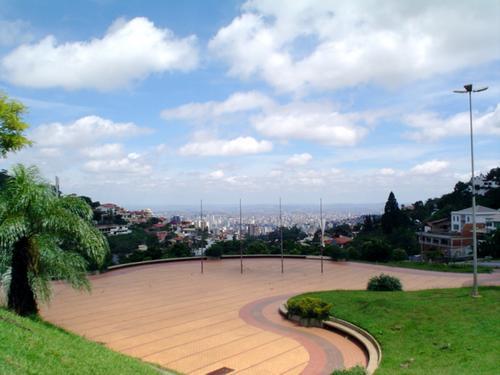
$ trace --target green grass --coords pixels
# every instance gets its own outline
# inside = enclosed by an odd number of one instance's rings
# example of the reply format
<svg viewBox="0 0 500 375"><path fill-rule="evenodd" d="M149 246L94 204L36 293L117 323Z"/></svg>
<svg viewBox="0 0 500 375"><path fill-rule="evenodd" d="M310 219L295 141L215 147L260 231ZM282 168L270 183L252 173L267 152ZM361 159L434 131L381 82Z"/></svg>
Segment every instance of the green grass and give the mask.
<svg viewBox="0 0 500 375"><path fill-rule="evenodd" d="M0 307L0 374L96 374L144 374L157 375L162 373L173 374L172 372L156 368L151 365L133 358L114 352L97 343L91 342L83 338L65 331L37 318L22 318Z"/></svg>
<svg viewBox="0 0 500 375"><path fill-rule="evenodd" d="M468 273L473 273L473 266L469 264L455 264L432 263L419 262L401 261L397 262L393 260L392 262L382 263L378 263L376 264L389 266L394 267L409 268L414 269L445 272ZM478 266L478 273L490 273L493 271L493 267L483 266Z"/></svg>
<svg viewBox="0 0 500 375"><path fill-rule="evenodd" d="M470 298L470 288L450 289L441 289L411 292L334 291L309 293L304 295L316 297L333 304L332 315L351 322L367 330L378 340L382 347L383 359L375 375L392 374L437 374L441 375L454 374L498 374L499 366L500 310L500 287L484 287L480 289L481 298Z"/></svg>

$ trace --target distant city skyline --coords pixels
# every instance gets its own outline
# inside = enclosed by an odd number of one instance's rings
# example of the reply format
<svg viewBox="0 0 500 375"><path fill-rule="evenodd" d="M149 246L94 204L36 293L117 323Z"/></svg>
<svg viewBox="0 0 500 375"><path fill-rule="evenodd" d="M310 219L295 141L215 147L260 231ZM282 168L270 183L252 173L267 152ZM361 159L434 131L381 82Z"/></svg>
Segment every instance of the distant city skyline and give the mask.
<svg viewBox="0 0 500 375"><path fill-rule="evenodd" d="M496 1L293 1L252 0L160 2L120 1L56 1L2 0L0 10L0 90L30 108L25 117L34 146L0 160L0 169L9 169L14 163L36 164L50 183L58 175L62 191L134 208L197 204L236 205L241 197L246 205L273 204L282 196L284 204L330 204L383 204L392 190L401 204L433 198L451 191L456 182L470 180L468 108L467 97L451 93L469 82L490 89L473 97L476 163L478 174L500 165L500 3Z"/></svg>

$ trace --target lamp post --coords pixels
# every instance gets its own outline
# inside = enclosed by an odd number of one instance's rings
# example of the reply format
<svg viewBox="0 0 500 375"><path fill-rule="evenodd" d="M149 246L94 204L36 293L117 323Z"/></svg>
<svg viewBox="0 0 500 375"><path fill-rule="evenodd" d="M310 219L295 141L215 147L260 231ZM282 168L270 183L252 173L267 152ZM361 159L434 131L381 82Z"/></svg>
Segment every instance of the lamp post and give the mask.
<svg viewBox="0 0 500 375"><path fill-rule="evenodd" d="M464 90L454 90L454 93L464 93L468 94L469 98L470 137L471 157L471 173L472 209L473 240L473 284L472 297L479 297L478 288L477 265L477 240L476 217L476 201L475 197L474 170L474 152L473 135L472 112L472 93L481 92L487 90L487 86L479 89L473 89L473 84L464 85Z"/></svg>

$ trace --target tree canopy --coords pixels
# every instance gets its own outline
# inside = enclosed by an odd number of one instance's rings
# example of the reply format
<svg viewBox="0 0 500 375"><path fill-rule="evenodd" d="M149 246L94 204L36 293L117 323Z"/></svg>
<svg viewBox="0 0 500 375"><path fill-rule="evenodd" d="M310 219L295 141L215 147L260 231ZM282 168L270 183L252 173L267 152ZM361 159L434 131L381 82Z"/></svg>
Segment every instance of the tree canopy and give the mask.
<svg viewBox="0 0 500 375"><path fill-rule="evenodd" d="M108 242L92 223L92 210L85 201L75 196L58 196L53 187L42 179L36 167L27 168L17 164L13 169L5 185L0 192L0 263L7 266L10 280L7 284L8 294L8 307L21 315L37 314L37 300L47 300L50 296L50 281L55 278L68 281L75 288L88 289L89 285L86 276L87 261L92 261L99 265L103 262L108 252Z"/></svg>
<svg viewBox="0 0 500 375"><path fill-rule="evenodd" d="M0 94L0 157L5 157L8 152L13 151L17 151L26 146L31 145L31 142L24 135L25 130L28 128L28 124L22 120L22 116L26 111L26 107L21 103L14 100L10 100L5 94Z"/></svg>

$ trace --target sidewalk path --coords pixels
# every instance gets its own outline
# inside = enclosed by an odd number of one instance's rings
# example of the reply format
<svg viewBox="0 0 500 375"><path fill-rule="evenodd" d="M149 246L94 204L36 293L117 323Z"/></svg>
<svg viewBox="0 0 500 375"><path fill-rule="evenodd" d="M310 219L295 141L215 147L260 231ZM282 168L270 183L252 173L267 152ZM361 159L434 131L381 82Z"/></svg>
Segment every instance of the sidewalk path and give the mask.
<svg viewBox="0 0 500 375"><path fill-rule="evenodd" d="M98 342L102 342L112 349L189 374L206 374L224 367L234 370L228 373L267 374L280 374L323 373L336 367L349 366L366 360L357 347L341 336L317 329L298 328L278 316L277 306L289 296L308 291L339 289L364 289L369 278L382 272L400 277L406 290L465 286L470 284L471 275L448 273L441 273L354 263L325 262L325 272L321 275L318 260L285 259L285 274L280 273L280 259L244 259L244 275L240 274L239 259L205 262L205 273L200 275L200 264L196 261L150 265L123 269L92 277L92 294L76 292L64 284L56 283L52 303L42 308L42 315L48 321ZM480 281L500 286L500 273L480 276Z"/></svg>

